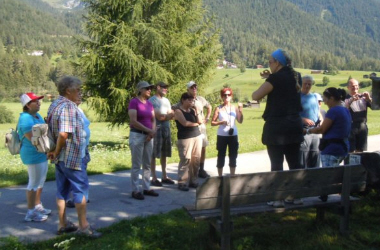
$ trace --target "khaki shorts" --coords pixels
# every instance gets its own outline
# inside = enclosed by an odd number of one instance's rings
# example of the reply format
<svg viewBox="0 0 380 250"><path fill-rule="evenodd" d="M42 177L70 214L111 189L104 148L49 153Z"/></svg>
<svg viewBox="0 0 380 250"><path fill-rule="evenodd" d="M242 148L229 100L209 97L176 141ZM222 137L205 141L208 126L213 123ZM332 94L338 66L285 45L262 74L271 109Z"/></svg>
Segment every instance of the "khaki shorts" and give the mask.
<svg viewBox="0 0 380 250"><path fill-rule="evenodd" d="M201 133L202 143L202 147L204 147L208 146L209 142L208 141L207 135L206 126L205 124L201 124L200 126L199 124L199 129Z"/></svg>

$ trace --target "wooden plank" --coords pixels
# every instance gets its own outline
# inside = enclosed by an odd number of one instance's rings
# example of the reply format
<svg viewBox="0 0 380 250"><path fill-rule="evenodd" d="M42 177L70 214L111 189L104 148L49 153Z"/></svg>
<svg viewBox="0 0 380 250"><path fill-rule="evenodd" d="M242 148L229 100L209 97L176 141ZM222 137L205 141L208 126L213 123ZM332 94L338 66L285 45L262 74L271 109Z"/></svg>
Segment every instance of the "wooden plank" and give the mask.
<svg viewBox="0 0 380 250"><path fill-rule="evenodd" d="M362 191L365 187L366 173L364 168L360 165L349 165L341 167L294 170L279 172L272 172L249 174L230 176L231 188L231 205L236 206L272 200L277 200L289 198L295 198L333 194L341 192L344 169L349 166L352 172L351 179L351 191ZM209 209L216 208L221 206L221 182L219 177L211 177L197 190L196 205L197 209Z"/></svg>
<svg viewBox="0 0 380 250"><path fill-rule="evenodd" d="M332 206L340 206L341 200L341 195L330 195L327 202L323 202L317 197L310 197L303 199L303 205L286 204L284 208L274 208L273 206L269 206L265 203L258 203L246 206L232 207L230 212L231 216L249 215L253 214L266 212L271 213L269 212L279 213L291 210L296 210L312 208L328 208ZM221 209L192 210L187 210L190 207L184 207L191 217L196 220L206 220L212 218L220 218L221 214ZM358 201L361 199L354 197L350 197L350 202Z"/></svg>

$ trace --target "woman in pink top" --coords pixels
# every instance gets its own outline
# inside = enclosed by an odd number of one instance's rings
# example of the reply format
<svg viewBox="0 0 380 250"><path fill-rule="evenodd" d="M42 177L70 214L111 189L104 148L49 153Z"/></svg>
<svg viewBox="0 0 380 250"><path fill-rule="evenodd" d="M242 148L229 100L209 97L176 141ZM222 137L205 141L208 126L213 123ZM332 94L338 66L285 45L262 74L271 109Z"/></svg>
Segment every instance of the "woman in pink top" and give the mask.
<svg viewBox="0 0 380 250"><path fill-rule="evenodd" d="M150 161L152 156L153 146L153 140L156 129L154 109L152 104L147 100L150 96L153 85L150 85L148 82L142 81L138 83L136 89L138 95L129 102L128 113L130 120L130 125L129 146L131 151L132 159L131 181L132 189L132 197L139 200L144 200L144 195L153 196L158 196L158 193L150 189ZM143 168L143 181L142 183L143 189L142 193L139 187L139 176L141 164Z"/></svg>

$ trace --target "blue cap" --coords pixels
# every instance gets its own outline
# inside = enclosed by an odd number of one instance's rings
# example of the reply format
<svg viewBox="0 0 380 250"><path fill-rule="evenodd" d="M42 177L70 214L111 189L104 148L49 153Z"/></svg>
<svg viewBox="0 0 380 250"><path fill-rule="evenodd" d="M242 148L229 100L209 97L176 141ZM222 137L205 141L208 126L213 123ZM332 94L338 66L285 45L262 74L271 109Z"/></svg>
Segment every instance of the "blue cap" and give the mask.
<svg viewBox="0 0 380 250"><path fill-rule="evenodd" d="M274 51L271 55L272 57L282 65L285 66L287 65L286 60L287 62L285 55L283 53L282 49L278 49Z"/></svg>

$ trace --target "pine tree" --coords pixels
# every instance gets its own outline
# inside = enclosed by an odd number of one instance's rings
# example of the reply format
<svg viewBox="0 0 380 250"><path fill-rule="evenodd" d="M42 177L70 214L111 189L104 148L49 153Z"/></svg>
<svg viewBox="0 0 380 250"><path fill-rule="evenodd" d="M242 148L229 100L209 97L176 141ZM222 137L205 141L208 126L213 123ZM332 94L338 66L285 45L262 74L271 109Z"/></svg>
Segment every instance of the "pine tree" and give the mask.
<svg viewBox="0 0 380 250"><path fill-rule="evenodd" d="M185 91L185 83L194 79L200 87L208 82L221 50L218 31L214 28L213 17L208 17L207 12L203 9L201 0L85 0L88 11L87 21L85 27L89 40L82 39L78 42L86 53L80 60L78 65L86 77L86 88L89 96L88 100L97 113L114 125L121 125L128 121L127 110L129 100L135 96L135 87L139 81L144 80L153 84L159 81L167 82L170 86L170 97L176 102L173 98L178 96Z"/></svg>

